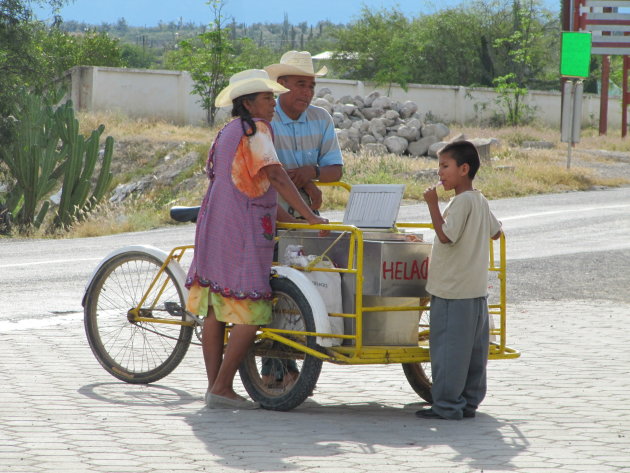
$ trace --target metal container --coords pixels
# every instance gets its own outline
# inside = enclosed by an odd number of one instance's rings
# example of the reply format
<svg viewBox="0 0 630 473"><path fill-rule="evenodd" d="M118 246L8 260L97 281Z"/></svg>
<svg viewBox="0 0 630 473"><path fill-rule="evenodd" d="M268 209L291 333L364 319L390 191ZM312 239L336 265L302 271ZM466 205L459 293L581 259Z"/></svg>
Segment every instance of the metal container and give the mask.
<svg viewBox="0 0 630 473"><path fill-rule="evenodd" d="M419 298L428 296L425 289L431 247L431 243L406 241L405 234L383 231L364 231L363 286L363 307L414 305L419 305ZM419 317L419 311L384 311L380 312L363 312L363 344L368 345L417 345L417 336ZM282 235L279 245L279 254L281 259L288 245L301 245L306 253L320 255L339 237L339 231L320 238L315 231L293 231ZM343 309L345 313L356 313L355 295L356 291L356 276L351 274L342 274L342 289ZM350 235L345 235L326 253L338 267L347 267ZM355 320L348 318L344 320L345 334L356 334Z"/></svg>
<svg viewBox="0 0 630 473"><path fill-rule="evenodd" d="M418 330L420 313L416 311L383 311L381 312L364 312L363 319L363 344L367 346L379 345L394 346L418 346ZM394 297L363 296L363 307L386 306L419 306L420 298ZM355 319L347 319L344 328L345 333L354 333Z"/></svg>

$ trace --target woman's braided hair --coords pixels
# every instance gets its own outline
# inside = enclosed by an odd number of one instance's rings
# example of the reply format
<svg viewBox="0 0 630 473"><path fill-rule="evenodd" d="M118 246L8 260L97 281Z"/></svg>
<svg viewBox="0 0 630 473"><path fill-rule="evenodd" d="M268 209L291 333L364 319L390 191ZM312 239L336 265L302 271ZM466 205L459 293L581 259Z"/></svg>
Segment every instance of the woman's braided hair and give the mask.
<svg viewBox="0 0 630 473"><path fill-rule="evenodd" d="M258 92L250 94L237 97L233 101L233 107L231 113L232 117L241 117L241 124L243 131L246 136L252 136L256 134L257 128L255 123L250 113L244 105L244 101L253 102L258 94Z"/></svg>

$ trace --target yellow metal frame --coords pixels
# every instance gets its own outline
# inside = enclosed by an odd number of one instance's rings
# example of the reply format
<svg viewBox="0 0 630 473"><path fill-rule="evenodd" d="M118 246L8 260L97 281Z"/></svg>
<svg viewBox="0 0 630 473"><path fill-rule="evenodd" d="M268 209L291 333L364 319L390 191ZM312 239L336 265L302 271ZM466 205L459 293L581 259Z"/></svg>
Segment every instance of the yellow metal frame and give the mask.
<svg viewBox="0 0 630 473"><path fill-rule="evenodd" d="M414 306L374 306L364 307L363 302L363 231L355 226L334 223L319 225L295 224L278 222L277 228L290 232L294 230L327 230L349 235L348 266L344 268L296 267L301 270L354 274L356 278L355 313L332 313L328 316L355 319L356 335L343 335L327 333L295 331L262 327L258 334L258 339L270 339L304 353L326 361L341 364L375 364L428 362L430 359L428 345L428 329L420 330L418 336L419 342L417 347L402 346L366 346L363 342L363 316L365 312L429 310L429 304ZM498 303L489 303L489 314L499 315L499 326L491 330L491 334L499 337L498 343L492 343L489 350L489 359L507 359L520 357L520 352L506 345L506 237L502 234L498 242L490 240L489 272L496 273L500 285ZM185 321L160 318L144 318L139 315L153 289L170 262L174 260L179 263L187 250L194 249L193 245L173 247L138 306L129 312L134 316L134 321L192 326L196 324L195 320ZM299 337L312 336L351 340L355 344L327 348L322 351L315 350L286 336L289 335ZM420 228L433 229L432 223L399 223L394 230ZM155 307L166 286L165 282L149 305L150 309ZM345 183L320 183L319 185L331 186L335 185L350 190L350 186ZM338 238L321 256L323 257L342 238Z"/></svg>
<svg viewBox="0 0 630 473"><path fill-rule="evenodd" d="M268 328L262 328L259 337L276 341L326 361L342 364L378 364L426 362L430 360L428 345L428 329L419 331L419 343L417 347L398 346L366 346L363 342L363 314L367 312L429 310L429 305L409 306L371 306L367 307L363 305L363 231L355 226L333 223L326 225L313 225L278 223L278 228L289 230L305 229L334 231L349 235L348 266L344 268L294 267L301 270L346 273L356 275L355 313L331 313L330 316L355 319L356 335L341 335L328 333L292 331ZM499 302L489 304L489 314L499 315L499 327L492 329L491 334L499 337L498 343L492 343L489 352L489 359L506 359L519 357L520 353L506 344L506 241L503 234L498 241L498 245L489 239L490 250L489 271L497 273L499 285ZM353 340L354 344L327 348L324 352L311 349L284 336L288 334L298 336L315 336L327 338L339 338ZM432 223L399 223L394 231L417 228L433 229ZM338 239L324 251L323 256L340 240Z"/></svg>
<svg viewBox="0 0 630 473"><path fill-rule="evenodd" d="M172 260L180 263L185 252L190 249L194 249L194 245L187 245L173 248L165 260L143 296L136 307L130 310L134 322L145 322L178 325L189 326L193 326L197 323L193 320L187 321L183 321L171 319L147 317L140 316L141 311L147 307L145 304L153 290L159 282L161 277ZM156 307L167 285L167 280L165 280L155 296L152 301L148 304L148 308L152 310Z"/></svg>

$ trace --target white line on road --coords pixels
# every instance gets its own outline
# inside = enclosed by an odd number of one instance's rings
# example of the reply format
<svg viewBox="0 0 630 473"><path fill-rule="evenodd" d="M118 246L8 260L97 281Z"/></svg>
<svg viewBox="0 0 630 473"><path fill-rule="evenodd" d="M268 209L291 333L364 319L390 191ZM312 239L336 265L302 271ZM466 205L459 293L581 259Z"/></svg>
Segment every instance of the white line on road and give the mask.
<svg viewBox="0 0 630 473"><path fill-rule="evenodd" d="M74 312L76 313L40 318L33 318L23 319L16 321L12 321L0 320L0 333L4 333L22 330L28 330L60 325L72 324L82 323L83 313L79 312Z"/></svg>
<svg viewBox="0 0 630 473"><path fill-rule="evenodd" d="M540 212L501 218L500 221L505 221L521 219L543 216L548 215L562 214L566 214L572 212L578 212L599 211L609 209L619 209L630 208L630 204L621 204L619 205L602 206L592 207L583 207L574 209L570 209L553 211Z"/></svg>
<svg viewBox="0 0 630 473"><path fill-rule="evenodd" d="M70 259L54 260L34 261L36 262L18 263L12 264L0 265L0 268L6 268L19 267L39 265L50 264L65 264L78 262L99 261L103 258L82 258L80 259Z"/></svg>
<svg viewBox="0 0 630 473"><path fill-rule="evenodd" d="M569 213L596 211L619 209L630 209L630 204L618 204L614 205L595 206L561 210L539 212L505 217L499 218L503 222L522 219L526 219L543 216L558 215L565 215ZM48 260L31 262L0 265L0 269L5 268L11 268L31 266L50 264L63 264L83 262L99 261L103 258L83 258L79 259L66 259ZM409 207L414 207L412 206L403 206L400 208ZM334 213L333 211L328 214Z"/></svg>

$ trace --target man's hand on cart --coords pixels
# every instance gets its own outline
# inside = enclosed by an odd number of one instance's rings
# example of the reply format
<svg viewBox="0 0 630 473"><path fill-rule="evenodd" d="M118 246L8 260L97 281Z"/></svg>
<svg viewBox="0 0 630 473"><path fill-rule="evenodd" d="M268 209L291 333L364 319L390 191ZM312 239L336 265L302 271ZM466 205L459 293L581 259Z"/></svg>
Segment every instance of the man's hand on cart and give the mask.
<svg viewBox="0 0 630 473"><path fill-rule="evenodd" d="M321 207L323 199L322 196L322 192L318 186L311 181L309 181L303 188L309 197L311 201L310 209L315 210L319 210Z"/></svg>
<svg viewBox="0 0 630 473"><path fill-rule="evenodd" d="M306 186L310 182L314 179L317 179L315 168L315 166L309 166L287 169L287 173L297 188L302 188Z"/></svg>

